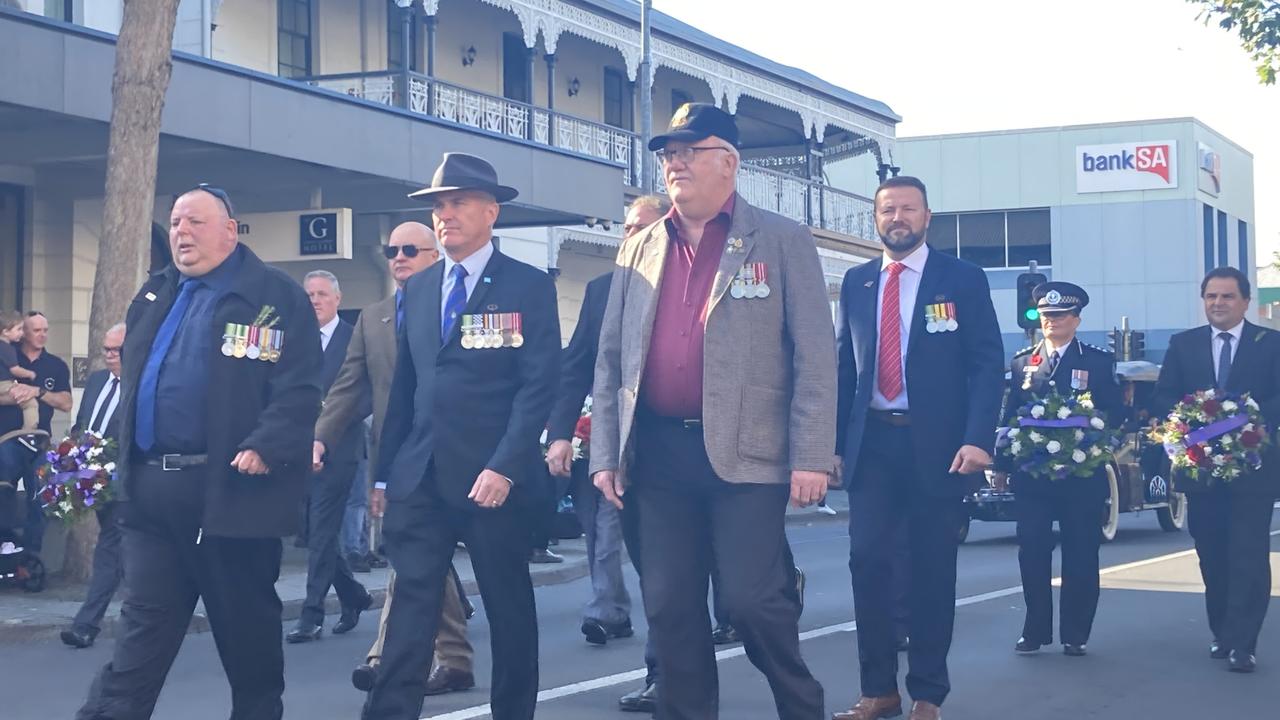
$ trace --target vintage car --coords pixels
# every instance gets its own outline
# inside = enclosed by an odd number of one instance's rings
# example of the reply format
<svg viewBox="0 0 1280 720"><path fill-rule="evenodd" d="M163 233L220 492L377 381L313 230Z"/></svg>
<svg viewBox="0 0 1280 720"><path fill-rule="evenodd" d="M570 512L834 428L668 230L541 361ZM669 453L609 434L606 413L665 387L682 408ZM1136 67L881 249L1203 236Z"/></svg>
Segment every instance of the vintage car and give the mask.
<svg viewBox="0 0 1280 720"><path fill-rule="evenodd" d="M1180 531L1186 523L1186 495L1171 490L1169 480L1169 461L1162 447L1146 437L1147 415L1145 408L1149 406L1160 366L1146 361L1117 362L1116 373L1123 392L1128 415L1124 421L1122 442L1115 454L1115 461L1106 467L1110 494L1103 514L1099 519L1103 542L1109 542L1116 537L1120 514L1154 509L1162 529L1168 532ZM970 518L986 521L1014 521L1016 517L1014 509L1015 497L1011 491L996 490L989 475L987 485L965 499ZM966 524L961 530L961 542L967 537L969 528Z"/></svg>

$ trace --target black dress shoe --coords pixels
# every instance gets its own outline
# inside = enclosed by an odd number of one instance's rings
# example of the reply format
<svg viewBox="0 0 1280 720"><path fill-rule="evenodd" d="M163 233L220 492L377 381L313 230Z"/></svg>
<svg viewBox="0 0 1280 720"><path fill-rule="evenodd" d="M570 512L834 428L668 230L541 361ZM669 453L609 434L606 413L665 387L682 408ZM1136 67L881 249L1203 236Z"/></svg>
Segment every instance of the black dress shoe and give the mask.
<svg viewBox="0 0 1280 720"><path fill-rule="evenodd" d="M1229 655L1228 661L1230 671L1240 673L1253 673L1256 668L1256 659L1253 654L1241 651L1232 650Z"/></svg>
<svg viewBox="0 0 1280 720"><path fill-rule="evenodd" d="M795 575L795 582L799 606L801 613L803 613L805 599L806 577L803 571L797 565L794 569Z"/></svg>
<svg viewBox="0 0 1280 720"><path fill-rule="evenodd" d="M1042 643L1035 642L1027 640L1024 636L1017 641L1015 647L1015 651L1018 653L1025 654L1034 653L1040 650Z"/></svg>
<svg viewBox="0 0 1280 720"><path fill-rule="evenodd" d="M358 690L365 692L370 692L375 683L377 676L377 667L369 664L361 664L352 671L351 680L353 686Z"/></svg>
<svg viewBox="0 0 1280 720"><path fill-rule="evenodd" d="M389 565L388 561L382 557L371 551L365 556L365 559L370 568L379 569L387 568Z"/></svg>
<svg viewBox="0 0 1280 720"><path fill-rule="evenodd" d="M97 630L85 627L74 626L61 632L60 636L63 643L68 646L79 649L91 647L94 643L97 634Z"/></svg>
<svg viewBox="0 0 1280 720"><path fill-rule="evenodd" d="M544 548L540 548L530 551L529 562L535 564L555 564L565 562L563 557Z"/></svg>
<svg viewBox="0 0 1280 720"><path fill-rule="evenodd" d="M656 705L658 694L658 688L656 683L648 683L645 687L622 696L619 700L619 709L628 712L645 712L652 713L656 712Z"/></svg>
<svg viewBox="0 0 1280 720"><path fill-rule="evenodd" d="M715 645L719 645L732 644L740 642L739 636L735 629L729 624L715 626L712 632L712 640Z"/></svg>
<svg viewBox="0 0 1280 720"><path fill-rule="evenodd" d="M609 639L618 638L629 638L635 634L629 619L617 624L608 624L589 618L583 620L580 630L588 643L599 645L605 645Z"/></svg>
<svg viewBox="0 0 1280 720"><path fill-rule="evenodd" d="M287 634L285 639L288 643L295 644L308 642L317 640L321 637L322 631L322 625L307 622L300 619L293 629Z"/></svg>
<svg viewBox="0 0 1280 720"><path fill-rule="evenodd" d="M367 573L371 572L371 566L366 557L353 553L349 553L346 558L346 562L349 570L353 573Z"/></svg>
<svg viewBox="0 0 1280 720"><path fill-rule="evenodd" d="M1063 650L1064 655L1075 657L1085 656L1087 654L1086 645L1082 644L1076 645L1077 644L1064 643Z"/></svg>
<svg viewBox="0 0 1280 720"><path fill-rule="evenodd" d="M1227 659L1230 654L1230 650L1216 639L1210 644L1210 656L1214 659Z"/></svg>
<svg viewBox="0 0 1280 720"><path fill-rule="evenodd" d="M443 666L436 666L431 671L428 677L425 694L430 696L471 689L475 684L474 675L470 672Z"/></svg>
<svg viewBox="0 0 1280 720"><path fill-rule="evenodd" d="M366 593L363 599L356 605L342 609L338 622L332 627L332 634L345 634L357 626L361 613L372 605L373 600L371 595Z"/></svg>

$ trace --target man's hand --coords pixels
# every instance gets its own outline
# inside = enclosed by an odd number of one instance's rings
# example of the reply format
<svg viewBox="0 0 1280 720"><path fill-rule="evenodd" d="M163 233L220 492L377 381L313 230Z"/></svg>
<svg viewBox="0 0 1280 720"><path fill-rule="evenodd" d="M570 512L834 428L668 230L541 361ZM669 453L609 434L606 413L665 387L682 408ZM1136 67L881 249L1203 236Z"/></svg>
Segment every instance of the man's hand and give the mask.
<svg viewBox="0 0 1280 720"><path fill-rule="evenodd" d="M322 470L324 466L324 457L326 453L326 448L323 442L316 440L313 443L313 463L312 467L313 471L318 472Z"/></svg>
<svg viewBox="0 0 1280 720"><path fill-rule="evenodd" d="M243 474L256 475L261 475L269 473L269 468L256 451L249 449L239 451L230 464Z"/></svg>
<svg viewBox="0 0 1280 720"><path fill-rule="evenodd" d="M505 476L486 468L477 478L468 496L474 502L479 506L487 508L496 508L501 506L506 500L511 488L511 483Z"/></svg>
<svg viewBox="0 0 1280 720"><path fill-rule="evenodd" d="M829 474L824 472L793 470L790 477L791 489L791 502L794 507L801 508L814 504L825 496L829 480Z"/></svg>
<svg viewBox="0 0 1280 720"><path fill-rule="evenodd" d="M20 405L32 399L36 398L40 389L33 386L18 383L14 383L11 387L9 393L13 399L15 405Z"/></svg>
<svg viewBox="0 0 1280 720"><path fill-rule="evenodd" d="M1006 492L1008 485L1008 473L996 471L991 474L992 485L993 489L999 492Z"/></svg>
<svg viewBox="0 0 1280 720"><path fill-rule="evenodd" d="M548 449L545 460L550 474L561 477L569 477L571 473L571 466L573 459L572 441L561 439L553 442Z"/></svg>
<svg viewBox="0 0 1280 720"><path fill-rule="evenodd" d="M617 477L616 471L610 470L603 470L594 474L592 478L594 485L602 494L606 500L620 510L624 508L622 500L625 490Z"/></svg>
<svg viewBox="0 0 1280 720"><path fill-rule="evenodd" d="M369 511L372 517L378 518L382 518L385 512L386 506L386 500L385 489L375 487L372 491L370 496Z"/></svg>
<svg viewBox="0 0 1280 720"><path fill-rule="evenodd" d="M981 471L990 466L992 460L989 454L981 448L971 445L963 445L958 450L949 471L951 473L970 474Z"/></svg>

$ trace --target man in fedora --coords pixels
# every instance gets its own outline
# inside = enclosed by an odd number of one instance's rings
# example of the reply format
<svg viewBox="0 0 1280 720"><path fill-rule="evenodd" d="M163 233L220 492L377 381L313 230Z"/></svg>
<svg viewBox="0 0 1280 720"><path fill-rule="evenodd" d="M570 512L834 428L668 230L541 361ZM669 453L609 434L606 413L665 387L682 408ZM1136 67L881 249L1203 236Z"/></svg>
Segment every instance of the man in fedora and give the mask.
<svg viewBox="0 0 1280 720"><path fill-rule="evenodd" d="M673 209L663 220L626 239L620 249L600 336L594 386L590 468L595 486L616 506L638 504L645 609L663 679L656 710L666 720L714 720L718 715L717 669L706 597L713 566L726 610L753 664L767 677L781 720L817 720L823 717L823 691L802 660L798 637L800 601L784 527L786 505L807 506L824 496L835 450L835 341L821 265L812 235L795 222L754 207L736 193L738 130L732 117L710 104L690 103L677 110L668 132L654 138L649 149L658 151Z"/></svg>
<svg viewBox="0 0 1280 720"><path fill-rule="evenodd" d="M534 715L538 682L537 618L527 562L528 530L522 512L508 500L539 462L539 440L554 401L559 372L560 338L555 288L548 274L499 253L491 240L501 204L517 196L517 190L498 184L494 168L480 157L448 152L428 187L409 196L432 203L435 233L445 258L406 281L397 361L380 444L375 480L386 483L387 508L383 528L387 551L397 576L396 599L389 614L381 667L363 710L364 720L418 720L426 687L421 669L428 665L441 614L442 597L456 543L461 539L468 548L490 626L493 663L491 705L494 720L527 720Z"/></svg>

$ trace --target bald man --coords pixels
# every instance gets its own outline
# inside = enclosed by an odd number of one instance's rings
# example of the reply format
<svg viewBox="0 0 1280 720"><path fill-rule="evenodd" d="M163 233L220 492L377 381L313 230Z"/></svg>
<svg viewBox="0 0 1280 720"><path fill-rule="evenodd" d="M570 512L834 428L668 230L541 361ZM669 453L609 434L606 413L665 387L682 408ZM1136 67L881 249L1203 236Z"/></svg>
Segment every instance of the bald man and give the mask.
<svg viewBox="0 0 1280 720"><path fill-rule="evenodd" d="M382 251L397 289L393 295L364 309L357 321L344 363L326 397L321 415L316 426L313 462L317 468L322 467L326 450L339 441L352 424L360 422L372 412L372 430L369 451L369 467L376 466L377 444L386 410L396 358L396 333L403 318L402 301L404 284L411 276L439 260L436 238L428 226L418 222L407 222L395 227ZM428 691L438 693L471 688L474 684L472 669L472 649L466 638L466 614L457 583L447 583L440 627L432 667L422 669L428 676ZM367 662L357 667L352 674L353 685L364 692L373 686L385 633L387 611L391 604L394 591L394 574L389 586L376 640L367 655ZM384 489L376 486L372 491L370 514L380 518L385 508Z"/></svg>

